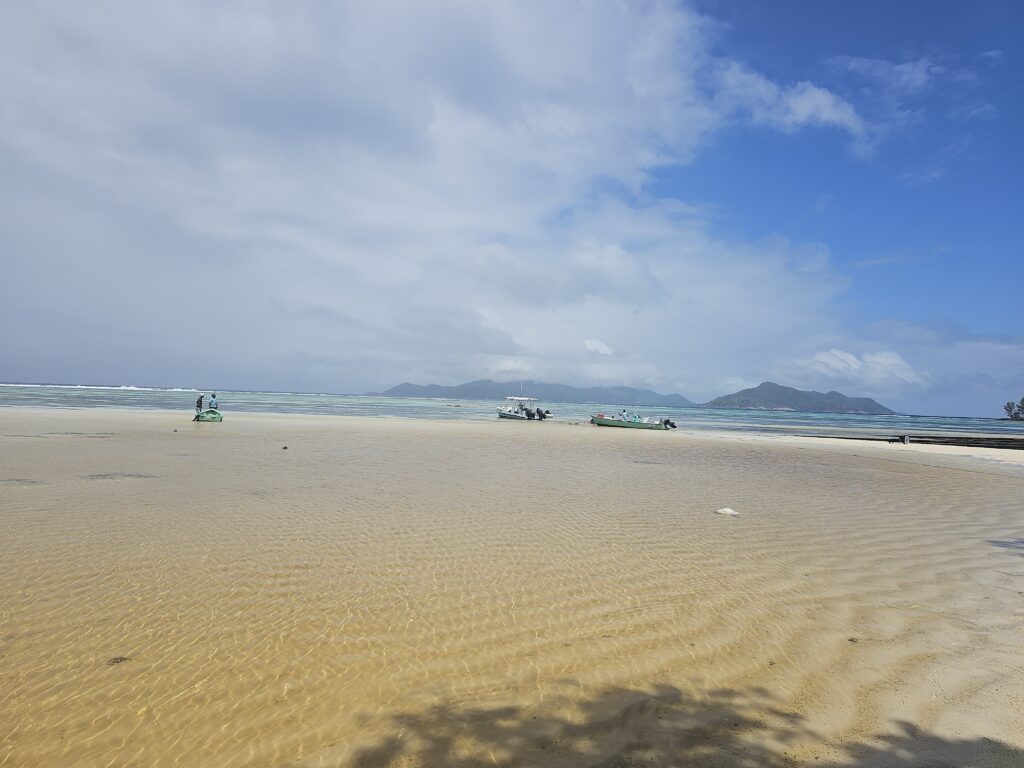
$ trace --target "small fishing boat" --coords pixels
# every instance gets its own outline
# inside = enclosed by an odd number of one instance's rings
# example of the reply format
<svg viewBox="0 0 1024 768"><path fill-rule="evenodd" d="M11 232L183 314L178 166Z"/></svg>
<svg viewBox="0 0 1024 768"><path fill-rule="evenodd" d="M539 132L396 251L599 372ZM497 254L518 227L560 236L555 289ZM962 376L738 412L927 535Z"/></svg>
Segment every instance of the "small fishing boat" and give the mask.
<svg viewBox="0 0 1024 768"><path fill-rule="evenodd" d="M199 412L194 420L202 422L220 422L224 419L222 413L215 409L210 408Z"/></svg>
<svg viewBox="0 0 1024 768"><path fill-rule="evenodd" d="M550 411L546 411L539 406L535 398L525 397L508 396L497 408L499 418L518 420L543 420L550 416Z"/></svg>
<svg viewBox="0 0 1024 768"><path fill-rule="evenodd" d="M591 423L600 426L618 427L635 429L666 430L677 427L669 418L657 419L648 416L644 417L636 416L608 416L602 413L598 413L591 417Z"/></svg>

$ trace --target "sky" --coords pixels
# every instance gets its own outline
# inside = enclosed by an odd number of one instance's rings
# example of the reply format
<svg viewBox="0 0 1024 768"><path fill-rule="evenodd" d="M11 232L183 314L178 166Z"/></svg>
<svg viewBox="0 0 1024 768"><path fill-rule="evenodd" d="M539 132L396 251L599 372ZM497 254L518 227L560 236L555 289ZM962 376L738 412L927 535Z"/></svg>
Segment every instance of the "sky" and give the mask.
<svg viewBox="0 0 1024 768"><path fill-rule="evenodd" d="M0 3L0 381L352 393L383 389L401 382L452 384L482 378L646 387L703 401L765 381L871 398L905 413L1001 416L1003 403L1024 397L1024 308L1020 230L1024 123L1024 5L1016 2L904 3L513 1L65 3Z"/></svg>

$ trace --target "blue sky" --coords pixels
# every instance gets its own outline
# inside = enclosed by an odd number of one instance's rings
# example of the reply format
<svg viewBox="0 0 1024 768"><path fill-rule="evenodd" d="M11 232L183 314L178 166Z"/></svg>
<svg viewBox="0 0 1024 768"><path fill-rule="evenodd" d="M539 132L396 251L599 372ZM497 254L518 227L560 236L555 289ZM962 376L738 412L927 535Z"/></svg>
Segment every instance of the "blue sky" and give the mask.
<svg viewBox="0 0 1024 768"><path fill-rule="evenodd" d="M703 401L764 380L875 398L902 412L999 416L1002 402L1024 396L1024 331L1017 231L1024 87L1019 3L497 2L183 3L151 9L124 2L6 4L0 8L0 204L0 380L356 392L410 382L451 384L482 377L643 386Z"/></svg>
<svg viewBox="0 0 1024 768"><path fill-rule="evenodd" d="M1019 209L1019 171L1024 168L1020 138L1024 133L1024 87L1016 31L1024 20L1020 3L866 3L842 9L834 3L710 3L701 6L721 22L719 46L776 80L812 79L843 94L863 113L894 124L866 157L844 156L842 135L788 136L740 129L726 134L686 172L666 177L666 189L691 198L700 194L728 213L728 228L752 238L783 231L793 238L828 242L835 262L848 270L854 283L847 296L851 322L870 322L881 316L924 322L986 335L1020 331L1023 306L1016 282L995 277L1012 271L1020 253L1015 223ZM922 80L901 85L883 64L915 67ZM841 58L871 59L859 72L877 70L877 75L865 77ZM885 113L900 109L913 114L902 121Z"/></svg>

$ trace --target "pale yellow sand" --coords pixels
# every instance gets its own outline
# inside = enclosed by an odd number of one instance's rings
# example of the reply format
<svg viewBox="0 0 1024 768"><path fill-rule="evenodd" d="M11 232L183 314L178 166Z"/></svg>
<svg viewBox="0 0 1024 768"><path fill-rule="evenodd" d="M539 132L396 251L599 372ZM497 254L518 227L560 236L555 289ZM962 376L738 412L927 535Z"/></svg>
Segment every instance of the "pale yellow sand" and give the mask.
<svg viewBox="0 0 1024 768"><path fill-rule="evenodd" d="M1017 457L977 450L631 431L548 423L459 423L228 414L223 424L192 424L188 413L0 409L0 764L14 766L528 766L969 766L1024 766L1024 472ZM738 517L715 514L728 505Z"/></svg>

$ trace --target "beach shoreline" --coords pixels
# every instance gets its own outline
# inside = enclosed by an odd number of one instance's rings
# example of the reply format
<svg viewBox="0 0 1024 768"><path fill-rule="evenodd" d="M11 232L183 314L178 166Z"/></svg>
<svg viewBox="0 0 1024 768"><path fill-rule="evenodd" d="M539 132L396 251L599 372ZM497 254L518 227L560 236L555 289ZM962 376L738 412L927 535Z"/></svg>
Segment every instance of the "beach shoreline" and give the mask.
<svg viewBox="0 0 1024 768"><path fill-rule="evenodd" d="M731 441L777 441L781 444L826 446L835 447L877 448L883 455L891 457L919 454L982 460L1024 466L1024 451L963 445L939 445L911 442L907 444L882 440L876 437L852 435L840 437L826 435L790 434L780 430L757 431L755 424L743 430L690 428L684 423L676 430L660 435L661 439L685 436L689 438ZM249 411L235 412L225 409L226 419L254 426L265 424L287 425L290 421L304 428L329 428L338 421L362 424L385 422L406 424L413 428L429 424L466 425L507 424L496 419L492 421L435 418L427 419L399 416L359 416L353 415L256 412ZM93 424L111 419L119 422L126 417L132 422L150 425L171 425L180 426L180 422L191 422L192 411L163 409L46 407L36 406L18 406L0 410L0 426L4 421L2 416L6 411L16 414L24 410L33 413L44 414L44 418L51 419L62 413L72 413ZM542 422L526 422L529 428L546 429L571 427L589 430L596 429L586 421L560 419L556 417ZM23 423L23 419L13 417L12 421ZM597 428L606 433L611 428Z"/></svg>
<svg viewBox="0 0 1024 768"><path fill-rule="evenodd" d="M220 424L192 424L190 411L1 408L0 413L0 643L0 765L175 764L186 754L195 765L424 765L449 763L572 766L650 761L741 766L741 749L764 765L880 765L899 748L925 758L1007 767L1024 754L1024 647L1020 595L1024 587L1024 475L1018 451L678 429L668 433L598 428L592 425L233 413Z"/></svg>

